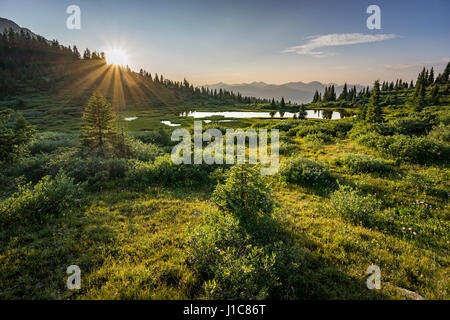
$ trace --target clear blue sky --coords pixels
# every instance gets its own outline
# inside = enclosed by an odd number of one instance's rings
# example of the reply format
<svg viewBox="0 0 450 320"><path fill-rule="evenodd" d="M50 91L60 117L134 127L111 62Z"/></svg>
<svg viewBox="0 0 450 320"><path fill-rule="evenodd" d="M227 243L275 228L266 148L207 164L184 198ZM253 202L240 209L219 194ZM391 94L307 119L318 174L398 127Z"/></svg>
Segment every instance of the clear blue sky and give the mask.
<svg viewBox="0 0 450 320"><path fill-rule="evenodd" d="M233 1L195 0L165 1L47 0L0 0L0 17L7 18L49 39L55 38L65 45L76 45L81 49L103 50L113 47L123 47L129 54L131 68L138 70L142 67L151 72L161 74L172 79L180 80L184 77L199 85L219 82L236 83L258 81L277 83L300 81L344 82L368 84L376 80L414 79L423 65L436 67L439 72L450 58L450 1L446 0L344 1L301 0L295 1ZM67 30L66 25L66 9L71 3L81 7L81 30ZM381 30L369 30L366 26L366 9L371 3L381 7ZM330 46L330 42L341 45Z"/></svg>

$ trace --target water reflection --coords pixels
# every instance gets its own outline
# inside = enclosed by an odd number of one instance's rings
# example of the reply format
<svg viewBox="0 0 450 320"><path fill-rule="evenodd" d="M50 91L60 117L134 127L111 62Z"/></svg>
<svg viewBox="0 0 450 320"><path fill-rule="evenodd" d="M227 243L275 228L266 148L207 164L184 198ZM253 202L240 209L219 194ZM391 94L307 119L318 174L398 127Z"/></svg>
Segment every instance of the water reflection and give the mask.
<svg viewBox="0 0 450 320"><path fill-rule="evenodd" d="M247 118L293 118L295 114L297 117L299 113L285 112L284 111L278 112L271 111L271 112L243 111L232 111L214 112L192 111L184 112L177 115L183 117L203 118L212 117L236 118L240 119ZM306 110L307 113L306 118L311 119L339 119L352 116L354 115L342 109L336 111L324 109L322 110L315 109L313 110Z"/></svg>

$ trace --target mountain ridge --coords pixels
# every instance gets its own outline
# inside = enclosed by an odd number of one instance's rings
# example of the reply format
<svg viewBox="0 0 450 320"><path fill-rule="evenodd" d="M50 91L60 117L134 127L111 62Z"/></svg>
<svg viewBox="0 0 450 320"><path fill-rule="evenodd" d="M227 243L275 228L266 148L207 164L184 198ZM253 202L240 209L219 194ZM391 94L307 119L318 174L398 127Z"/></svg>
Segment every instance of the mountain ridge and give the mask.
<svg viewBox="0 0 450 320"><path fill-rule="evenodd" d="M340 94L344 86L333 83L326 84L319 81L304 82L300 81L294 82L289 82L281 84L270 84L260 81L256 81L249 83L241 83L229 84L222 82L204 86L214 90L214 89L218 90L223 89L241 93L243 95L248 95L265 99L274 99L279 100L283 98L287 101L291 101L297 103L306 103L311 101L316 91L317 91L323 94L326 86L333 85L335 86L335 90L338 96ZM364 85L356 84L347 84L348 89L356 85L358 91L365 87Z"/></svg>
<svg viewBox="0 0 450 320"><path fill-rule="evenodd" d="M14 32L18 32L23 31L33 37L38 37L38 35L32 32L30 29L19 26L18 24L11 20L4 18L0 17L0 33L3 33L5 29L7 30L10 28L12 28Z"/></svg>

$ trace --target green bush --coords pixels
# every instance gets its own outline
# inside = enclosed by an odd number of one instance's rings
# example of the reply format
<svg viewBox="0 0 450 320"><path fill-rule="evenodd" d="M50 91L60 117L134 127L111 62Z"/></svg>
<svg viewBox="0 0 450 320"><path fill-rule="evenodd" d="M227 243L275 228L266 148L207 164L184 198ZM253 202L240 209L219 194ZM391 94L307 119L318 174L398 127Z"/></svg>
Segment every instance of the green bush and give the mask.
<svg viewBox="0 0 450 320"><path fill-rule="evenodd" d="M74 135L66 133L56 132L44 132L36 135L35 139L31 142L29 149L32 154L46 153L50 153L58 149L63 147L67 148L74 147L78 144L78 138Z"/></svg>
<svg viewBox="0 0 450 320"><path fill-rule="evenodd" d="M170 133L167 129L159 128L161 129L142 132L133 135L135 136L133 137L145 143L150 143L162 146L171 146L175 144L176 144L176 142L172 142Z"/></svg>
<svg viewBox="0 0 450 320"><path fill-rule="evenodd" d="M268 185L264 177L260 175L260 167L247 165L234 165L226 174L226 179L224 184L218 184L212 195L212 200L219 208L236 216L245 224L253 224L258 223L260 219L268 216L272 213L275 204Z"/></svg>
<svg viewBox="0 0 450 320"><path fill-rule="evenodd" d="M382 173L391 172L394 168L381 159L375 159L363 154L359 154L347 153L336 159L335 164L342 166L350 173L354 174L361 173Z"/></svg>
<svg viewBox="0 0 450 320"><path fill-rule="evenodd" d="M133 184L147 185L158 184L169 186L173 186L188 185L186 186L198 185L209 181L209 174L214 171L217 167L212 165L187 165L183 164L177 165L172 162L170 155L165 155L163 156L158 156L153 162L149 161L146 162L134 160L130 160L130 167L129 182Z"/></svg>
<svg viewBox="0 0 450 320"><path fill-rule="evenodd" d="M49 174L48 169L48 165L51 160L51 156L48 154L38 154L33 156L25 158L15 166L10 168L8 171L8 175L17 176L15 177L24 176L27 181L37 182L38 181L45 176Z"/></svg>
<svg viewBox="0 0 450 320"><path fill-rule="evenodd" d="M411 137L403 135L386 136L382 136L376 133L372 132L358 137L358 143L375 149L385 155L394 159L407 162L423 164L430 163L434 163L447 160L450 155L450 151L448 146L430 138L426 137Z"/></svg>
<svg viewBox="0 0 450 320"><path fill-rule="evenodd" d="M127 145L130 151L130 153L131 157L137 159L141 161L153 161L159 153L159 150L157 146L153 144L149 143L145 143L140 140L131 138L128 138L126 142Z"/></svg>
<svg viewBox="0 0 450 320"><path fill-rule="evenodd" d="M240 227L240 222L233 214L216 211L208 211L203 215L201 224L197 227L192 229L189 233L186 249L187 262L198 272L206 297L217 299L263 299L268 298L271 291L279 285L275 267L275 255L262 248L251 243L249 235Z"/></svg>
<svg viewBox="0 0 450 320"><path fill-rule="evenodd" d="M428 136L429 138L438 142L445 143L450 143L450 125L448 125L440 124L440 125L433 127L433 129L429 132Z"/></svg>
<svg viewBox="0 0 450 320"><path fill-rule="evenodd" d="M279 147L279 154L284 155L289 155L293 153L297 148L298 147L294 144L289 142L283 141L281 141Z"/></svg>
<svg viewBox="0 0 450 320"><path fill-rule="evenodd" d="M8 225L16 223L38 222L41 223L51 218L59 216L67 210L80 205L83 194L83 187L79 184L75 184L73 179L68 177L65 173L60 171L53 180L50 176L46 176L35 185L28 184L19 186L18 191L0 205L0 222L4 225Z"/></svg>
<svg viewBox="0 0 450 320"><path fill-rule="evenodd" d="M76 182L86 182L91 186L99 186L110 180L126 177L129 167L127 159L117 158L105 158L97 156L90 156L86 158L81 157L77 152L77 150L69 150L55 157L48 165L50 174L55 173L62 169L70 176L74 178Z"/></svg>
<svg viewBox="0 0 450 320"><path fill-rule="evenodd" d="M296 157L287 159L281 163L280 167L279 174L284 181L292 183L301 184L308 186L331 186L333 180L327 167L319 163L301 156Z"/></svg>
<svg viewBox="0 0 450 320"><path fill-rule="evenodd" d="M332 137L328 134L321 132L316 132L318 133L314 133L306 135L304 139L305 139L306 144L312 146L322 146L323 144L327 144L332 142Z"/></svg>
<svg viewBox="0 0 450 320"><path fill-rule="evenodd" d="M372 226L376 220L378 212L380 208L381 202L372 195L362 196L358 190L348 186L344 186L340 185L338 190L334 191L330 196L329 207L330 212L339 216L346 220L356 224L362 224L368 227Z"/></svg>
<svg viewBox="0 0 450 320"><path fill-rule="evenodd" d="M351 130L355 122L351 120L332 120L334 121L310 122L314 125L310 125L299 127L296 134L297 136L302 137L312 134L323 133L333 137L337 137L341 138L346 136L347 132Z"/></svg>

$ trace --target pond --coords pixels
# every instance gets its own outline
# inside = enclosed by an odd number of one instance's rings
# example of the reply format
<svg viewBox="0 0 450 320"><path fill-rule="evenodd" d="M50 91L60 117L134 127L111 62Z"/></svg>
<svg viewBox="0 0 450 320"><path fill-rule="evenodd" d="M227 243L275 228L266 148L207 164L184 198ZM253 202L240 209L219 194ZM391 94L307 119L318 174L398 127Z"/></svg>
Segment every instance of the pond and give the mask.
<svg viewBox="0 0 450 320"><path fill-rule="evenodd" d="M181 126L181 124L173 123L171 121L167 120L161 120L160 122L166 125L174 127L179 126Z"/></svg>
<svg viewBox="0 0 450 320"><path fill-rule="evenodd" d="M191 111L179 113L180 117L207 118L207 117L220 116L226 118L236 118L240 119L247 118L293 118L296 114L298 117L298 113L286 112L275 112L272 116L270 112L248 111L235 111L213 112ZM311 119L339 119L354 116L344 110L332 111L334 110L306 110L307 114L306 118Z"/></svg>

